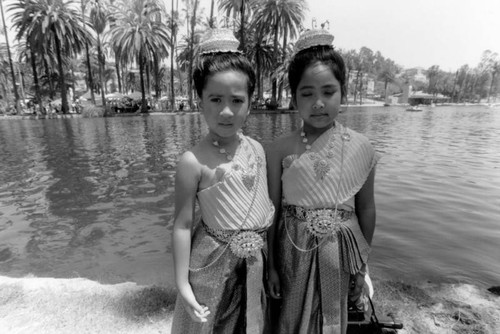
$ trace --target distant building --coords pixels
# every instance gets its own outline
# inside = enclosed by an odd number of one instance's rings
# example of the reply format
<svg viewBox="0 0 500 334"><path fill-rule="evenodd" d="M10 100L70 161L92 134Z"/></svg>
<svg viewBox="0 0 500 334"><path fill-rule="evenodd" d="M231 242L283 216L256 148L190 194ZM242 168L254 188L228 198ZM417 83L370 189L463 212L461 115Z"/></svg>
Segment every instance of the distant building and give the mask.
<svg viewBox="0 0 500 334"><path fill-rule="evenodd" d="M426 105L430 105L436 103L441 103L448 102L450 101L450 97L445 96L441 94L434 95L425 93L420 91L419 91L412 94L408 97L408 103L411 105L417 105L421 104Z"/></svg>
<svg viewBox="0 0 500 334"><path fill-rule="evenodd" d="M427 83L428 81L427 76L423 73L425 69L418 67L416 68L414 68L418 71L414 74L413 79L416 81L424 82Z"/></svg>

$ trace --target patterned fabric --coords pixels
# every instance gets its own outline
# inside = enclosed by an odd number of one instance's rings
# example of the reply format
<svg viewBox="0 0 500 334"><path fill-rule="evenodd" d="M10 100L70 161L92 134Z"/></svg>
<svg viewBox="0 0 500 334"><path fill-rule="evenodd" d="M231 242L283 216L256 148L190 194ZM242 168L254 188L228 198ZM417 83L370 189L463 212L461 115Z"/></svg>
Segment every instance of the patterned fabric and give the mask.
<svg viewBox="0 0 500 334"><path fill-rule="evenodd" d="M337 123L336 127L327 131L313 143L311 149L300 156L286 157L283 162L285 169L282 176L283 188L283 208L278 230L278 255L280 260L278 264L283 298L279 320L279 333L345 333L347 328L347 298L350 274L356 273L367 260L370 249L361 231L354 209L354 195L360 190L379 158L365 137ZM337 198L337 209L342 209L340 215L335 217L334 225L337 227L327 236L320 237L310 232L309 224L317 217L333 220L336 203ZM324 160L328 166L319 171L313 166ZM347 132L351 140L342 141L341 136ZM347 209L352 214L344 214Z"/></svg>
<svg viewBox="0 0 500 334"><path fill-rule="evenodd" d="M285 169L282 176L283 186L283 195L286 203L309 208L330 208L335 206L335 199L338 195L338 202L343 203L356 194L362 187L371 170L376 164L380 156L376 153L366 137L341 125L336 121L336 126L323 134L315 140L310 149L299 156L291 156L284 159L283 163L285 166L285 160L293 159L293 162L287 161L289 168ZM327 161L330 168L327 174L322 178L317 175L314 166L318 156ZM343 143L341 136L347 132L350 136L350 140ZM342 165L342 179L337 193L336 188ZM341 164L342 151L344 149L343 164ZM333 153L329 158L329 151ZM333 142L333 148L329 145Z"/></svg>
<svg viewBox="0 0 500 334"><path fill-rule="evenodd" d="M274 210L268 194L267 187L265 156L262 146L251 138L243 136L242 144L236 153L232 163L232 167L227 171L220 182L208 188L201 190L197 195L202 216L205 223L211 228L225 230L258 229L269 226Z"/></svg>
<svg viewBox="0 0 500 334"><path fill-rule="evenodd" d="M196 298L200 304L208 306L211 313L206 323L193 322L184 307L182 299L179 295L176 302L171 334L236 333L263 333L265 306L266 301L263 283L266 242L264 238L262 250L246 258L237 256L231 249L231 241L242 231L254 231L265 236L264 230L270 225L274 210L268 195L264 152L261 145L245 136L233 160L233 167L227 171L220 182L198 193L198 199L203 219L194 228L192 241L189 280ZM253 174L254 182L243 182L243 174Z"/></svg>

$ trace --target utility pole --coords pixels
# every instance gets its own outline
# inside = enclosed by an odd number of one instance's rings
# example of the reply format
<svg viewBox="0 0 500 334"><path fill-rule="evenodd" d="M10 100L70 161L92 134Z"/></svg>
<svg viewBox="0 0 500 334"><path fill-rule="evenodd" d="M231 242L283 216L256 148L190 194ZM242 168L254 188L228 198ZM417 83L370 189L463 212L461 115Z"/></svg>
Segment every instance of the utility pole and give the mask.
<svg viewBox="0 0 500 334"><path fill-rule="evenodd" d="M16 83L15 74L12 59L7 32L6 22L5 20L3 7L2 0L0 0L0 8L4 31L6 41L6 45L7 49L9 62L11 73L14 92L15 98L15 103L17 114L20 114L21 110L21 107L19 103L19 95L17 90Z"/></svg>

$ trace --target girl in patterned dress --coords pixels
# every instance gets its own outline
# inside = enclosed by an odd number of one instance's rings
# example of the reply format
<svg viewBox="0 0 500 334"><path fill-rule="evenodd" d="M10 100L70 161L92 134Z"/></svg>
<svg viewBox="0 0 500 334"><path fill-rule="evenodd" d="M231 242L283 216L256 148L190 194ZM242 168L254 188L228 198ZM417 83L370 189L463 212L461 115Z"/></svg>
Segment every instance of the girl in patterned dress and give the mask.
<svg viewBox="0 0 500 334"><path fill-rule="evenodd" d="M272 220L274 209L268 193L264 150L258 142L239 133L250 109L250 101L255 85L255 76L251 64L237 49L239 44L231 30L222 29L208 31L200 45L199 66L195 69L193 77L199 98L199 105L208 127L208 134L194 147L182 155L177 166L175 185L175 213L173 239L175 278L178 293L171 333L263 333L265 306L263 251L266 247L266 231ZM195 208L197 202L201 212L201 220L195 223Z"/></svg>
<svg viewBox="0 0 500 334"><path fill-rule="evenodd" d="M351 282L353 286L353 299L358 298L363 287L366 273L366 265L375 225L374 179L378 155L364 136L342 125L336 120L342 100L346 98L346 73L344 61L332 46L333 36L325 30L310 30L302 34L296 44L296 52L289 66L288 76L294 104L304 122L301 128L277 140L268 147L267 155L268 169L268 181L271 199L278 210L273 227L269 231L269 272L268 285L271 298L282 299L275 332L288 334L345 333L347 328L347 300Z"/></svg>

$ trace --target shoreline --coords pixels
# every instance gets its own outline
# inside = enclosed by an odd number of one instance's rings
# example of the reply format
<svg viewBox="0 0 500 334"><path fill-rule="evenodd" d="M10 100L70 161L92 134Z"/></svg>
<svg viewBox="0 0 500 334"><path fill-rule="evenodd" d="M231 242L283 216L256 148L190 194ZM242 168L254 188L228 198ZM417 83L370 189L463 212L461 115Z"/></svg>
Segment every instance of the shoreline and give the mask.
<svg viewBox="0 0 500 334"><path fill-rule="evenodd" d="M0 114L0 120L28 120L51 119L85 118L130 117L136 117L140 116L145 117L155 115L174 115L197 114L200 112L196 110L194 111L156 111L145 113L129 113L115 114L108 116L86 116L81 113L56 114L48 115L34 115L30 114L16 115ZM397 108L399 107L404 108L408 107L408 104L396 104L385 106L383 102L377 101L371 101L361 105L353 104L341 104L341 112L345 112L345 109L354 108L378 107L391 108ZM297 110L292 110L284 108L282 109L273 110L261 109L252 109L249 114L292 114L297 113ZM465 107L476 106L481 107L490 108L493 107L485 103L470 104L456 103L447 103L442 105L438 104L432 107L427 105L428 108L437 108L445 106Z"/></svg>
<svg viewBox="0 0 500 334"><path fill-rule="evenodd" d="M127 282L115 284L104 284L84 278L43 278L30 275L22 278L0 277L0 328L2 332L29 333L126 333L135 334L170 333L170 329L176 292L174 288L169 286L139 285L133 282ZM398 334L429 333L500 333L500 296L471 284L450 284L423 282L410 285L400 281L382 280L373 279L375 291L373 300L378 318L385 318L392 315L399 322L403 323L403 329L398 330Z"/></svg>

